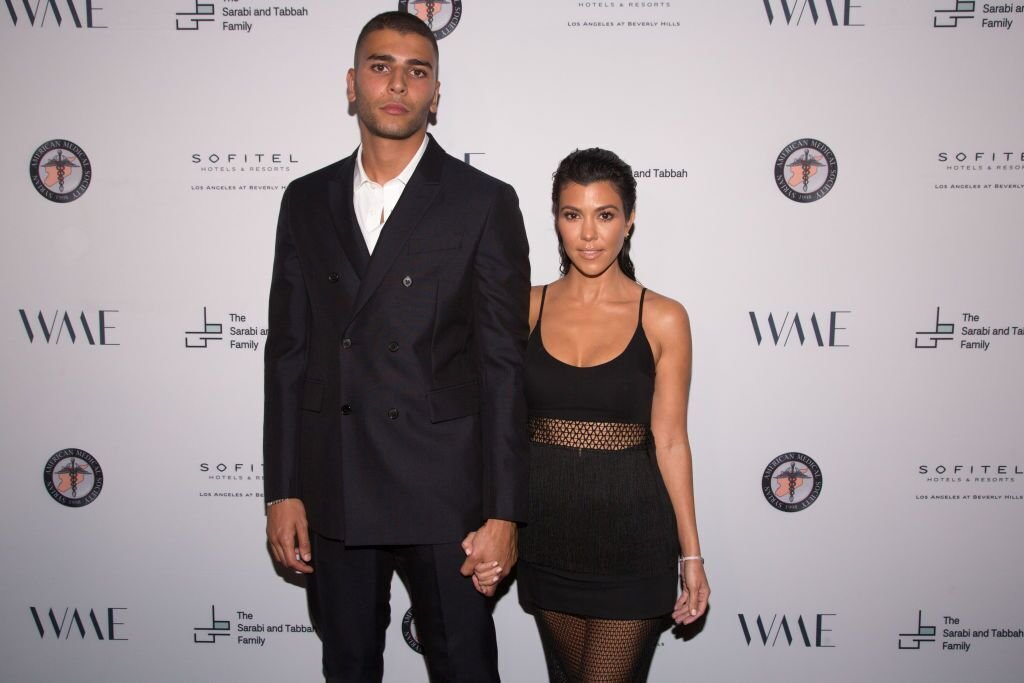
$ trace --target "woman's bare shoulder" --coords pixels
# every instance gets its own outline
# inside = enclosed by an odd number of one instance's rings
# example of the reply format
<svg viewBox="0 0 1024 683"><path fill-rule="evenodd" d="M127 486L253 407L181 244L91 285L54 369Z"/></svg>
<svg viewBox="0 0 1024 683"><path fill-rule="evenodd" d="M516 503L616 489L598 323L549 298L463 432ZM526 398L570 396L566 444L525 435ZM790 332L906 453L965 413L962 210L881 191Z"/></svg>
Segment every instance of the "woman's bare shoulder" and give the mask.
<svg viewBox="0 0 1024 683"><path fill-rule="evenodd" d="M688 312L681 303L671 298L648 289L645 299L643 317L644 329L649 339L659 350L670 347L676 344L681 344L686 347L690 347L690 325Z"/></svg>

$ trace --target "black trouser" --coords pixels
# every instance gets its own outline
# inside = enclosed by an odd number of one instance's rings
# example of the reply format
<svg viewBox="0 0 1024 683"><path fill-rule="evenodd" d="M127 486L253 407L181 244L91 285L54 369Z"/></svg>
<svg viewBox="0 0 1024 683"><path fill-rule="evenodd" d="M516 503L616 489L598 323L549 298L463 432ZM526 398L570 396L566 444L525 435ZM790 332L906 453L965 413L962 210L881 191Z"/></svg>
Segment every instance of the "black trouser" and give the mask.
<svg viewBox="0 0 1024 683"><path fill-rule="evenodd" d="M489 601L474 589L471 580L458 572L466 557L459 542L437 545L348 547L341 542L314 534L312 538L313 572L307 584L313 620L323 644L323 664L325 679L330 682L358 683L382 680L385 634L390 618L390 591L393 573L397 570L407 583L414 611L418 639L424 649L430 680L437 683L498 681L495 634Z"/></svg>

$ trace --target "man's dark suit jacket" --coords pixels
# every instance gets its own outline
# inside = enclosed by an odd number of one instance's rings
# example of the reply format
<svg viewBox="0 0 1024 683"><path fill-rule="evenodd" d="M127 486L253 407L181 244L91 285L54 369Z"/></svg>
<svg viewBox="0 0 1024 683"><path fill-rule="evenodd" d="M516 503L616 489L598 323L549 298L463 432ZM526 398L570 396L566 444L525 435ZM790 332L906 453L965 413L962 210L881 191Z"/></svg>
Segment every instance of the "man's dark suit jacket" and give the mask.
<svg viewBox="0 0 1024 683"><path fill-rule="evenodd" d="M269 331L265 351L264 475L266 499L301 498L312 530L350 545L395 545L457 542L488 518L525 521L527 504L528 452L522 363L528 334L529 278L528 244L514 188L447 155L433 138L382 231L371 258L354 214L352 194L355 155L293 181L284 193L278 226L269 307Z"/></svg>

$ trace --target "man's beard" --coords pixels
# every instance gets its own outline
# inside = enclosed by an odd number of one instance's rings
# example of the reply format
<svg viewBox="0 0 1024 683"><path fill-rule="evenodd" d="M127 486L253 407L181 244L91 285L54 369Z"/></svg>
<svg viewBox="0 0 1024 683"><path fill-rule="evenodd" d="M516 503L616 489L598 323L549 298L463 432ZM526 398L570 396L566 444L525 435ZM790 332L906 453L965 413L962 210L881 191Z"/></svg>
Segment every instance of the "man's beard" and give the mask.
<svg viewBox="0 0 1024 683"><path fill-rule="evenodd" d="M424 112L419 119L411 119L406 122L395 122L391 125L384 125L382 121L383 117L374 107L362 101L357 100L356 107L358 120L364 125L371 134L377 137L394 140L405 140L411 137L418 131L422 129L428 119L428 113Z"/></svg>

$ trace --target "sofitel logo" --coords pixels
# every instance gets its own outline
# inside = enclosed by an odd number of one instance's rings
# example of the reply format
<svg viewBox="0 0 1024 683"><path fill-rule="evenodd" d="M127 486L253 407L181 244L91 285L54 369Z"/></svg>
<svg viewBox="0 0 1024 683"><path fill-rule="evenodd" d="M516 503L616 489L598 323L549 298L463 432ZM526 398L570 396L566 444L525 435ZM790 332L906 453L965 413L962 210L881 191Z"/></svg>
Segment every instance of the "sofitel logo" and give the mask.
<svg viewBox="0 0 1024 683"><path fill-rule="evenodd" d="M851 0L808 0L778 0L763 0L769 24L773 24L777 15L772 6L777 4L782 12L782 16L787 25L795 24L799 25L804 16L804 12L809 10L812 22L818 25L820 16L819 11L819 6L823 7L827 13L827 21L833 26L861 26L865 25L851 22L851 9L855 8L860 9L861 5L852 3ZM792 21L795 15L796 21Z"/></svg>
<svg viewBox="0 0 1024 683"><path fill-rule="evenodd" d="M951 153L943 151L937 154L937 162L947 165L945 170L1022 170L1024 162L1024 152L977 152L967 153L962 151ZM1024 11L1024 5L1020 6Z"/></svg>
<svg viewBox="0 0 1024 683"><path fill-rule="evenodd" d="M280 152L213 152L190 154L191 167L203 176L203 180L193 181L190 185L190 191L246 192L251 191L263 192L283 190L285 186L281 175L294 172L300 162L294 153Z"/></svg>
<svg viewBox="0 0 1024 683"><path fill-rule="evenodd" d="M262 486L263 476L263 462L200 462L198 470L203 481L198 492L198 496L208 500L243 499L261 499L263 495Z"/></svg>
<svg viewBox="0 0 1024 683"><path fill-rule="evenodd" d="M440 40L449 35L455 30L461 18L462 12L462 0L400 0L398 4L398 11L407 12L415 15L426 23L433 33L436 39Z"/></svg>
<svg viewBox="0 0 1024 683"><path fill-rule="evenodd" d="M100 309L96 314L95 322L91 322L85 311L81 311L77 317L77 328L71 312L57 310L51 315L40 310L33 317L24 309L19 309L20 317L30 343L34 343L38 338L47 344L59 344L63 337L74 345L80 338L87 344L93 346L115 346L120 344L109 340L108 331L117 328L109 323L109 315L120 311L112 309Z"/></svg>
<svg viewBox="0 0 1024 683"><path fill-rule="evenodd" d="M839 343L838 333L847 329L839 325L839 316L853 312L848 310L834 310L821 317L828 323L820 322L816 313L812 313L809 318L801 319L800 314L796 312L786 312L779 321L772 312L767 315L767 332L770 336L766 338L762 330L762 325L759 321L756 312L750 310L749 314L757 345L761 346L763 341L770 341L775 346L788 346L794 332L801 348L812 337L811 345L825 348L849 347L849 344Z"/></svg>
<svg viewBox="0 0 1024 683"><path fill-rule="evenodd" d="M838 616L834 613L816 613L812 622L814 631L809 631L803 615L798 615L795 622L795 637L790 617L785 614L781 615L773 614L770 621L766 624L764 619L759 613L756 617L753 624L749 623L747 617L741 612L738 616L745 641L749 647L754 640L756 635L761 645L775 647L780 636L784 636L787 645L792 646L795 640L804 647L827 648L836 647L831 641L831 636L824 635L832 632L831 628L825 628L825 618ZM756 633L752 632L751 626L756 625Z"/></svg>
<svg viewBox="0 0 1024 683"><path fill-rule="evenodd" d="M95 24L95 13L102 10L102 7L94 7L92 0L33 0L19 0L6 0L6 6L12 25L17 26L20 19L32 27L44 27L48 17L52 15L54 23L59 27L66 25L76 28L101 29L109 27ZM21 3L22 9L20 13L16 5ZM62 13L62 6L66 14Z"/></svg>
<svg viewBox="0 0 1024 683"><path fill-rule="evenodd" d="M46 613L41 613L39 608L31 606L30 611L41 639L46 639L48 632L57 640L68 639L76 631L81 639L94 638L101 641L127 641L127 637L120 637L117 627L124 626L123 615L116 613L127 611L125 607L111 607L99 610L99 616L96 609L90 609L86 617L76 608L65 607L61 616L51 607Z"/></svg>
<svg viewBox="0 0 1024 683"><path fill-rule="evenodd" d="M264 172L269 171L281 171L286 172L291 170L290 164L295 164L299 162L292 153L253 153L249 152L243 153L230 152L222 154L214 153L205 155L197 153L191 155L192 164L201 166L200 170L205 172L214 171L228 172L239 171ZM245 164L256 164L247 166Z"/></svg>

